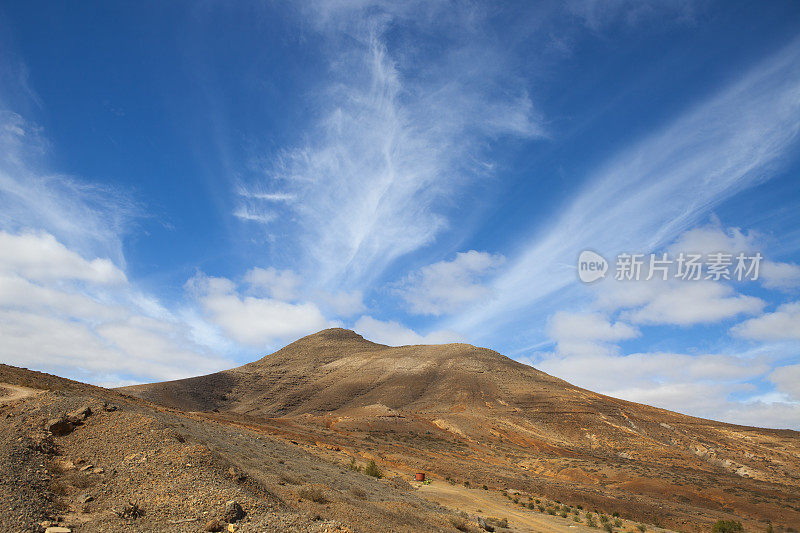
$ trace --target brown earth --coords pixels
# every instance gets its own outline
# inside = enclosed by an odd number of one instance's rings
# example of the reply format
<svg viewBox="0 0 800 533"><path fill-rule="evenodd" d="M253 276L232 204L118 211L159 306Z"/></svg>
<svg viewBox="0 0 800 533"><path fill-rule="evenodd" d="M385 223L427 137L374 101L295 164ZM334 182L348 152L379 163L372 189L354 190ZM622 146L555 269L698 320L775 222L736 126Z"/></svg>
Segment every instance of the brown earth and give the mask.
<svg viewBox="0 0 800 533"><path fill-rule="evenodd" d="M800 432L763 429L709 421L589 392L487 349L461 344L391 347L369 342L350 330L332 329L309 336L255 362L230 370L183 380L122 388L122 392L183 411L205 412L208 418L326 449L335 449L404 472L422 470L440 480L446 478L498 490L512 489L610 513L615 510L627 518L684 531L707 531L717 519L739 519L754 531L764 531L771 522L777 531L800 527Z"/></svg>

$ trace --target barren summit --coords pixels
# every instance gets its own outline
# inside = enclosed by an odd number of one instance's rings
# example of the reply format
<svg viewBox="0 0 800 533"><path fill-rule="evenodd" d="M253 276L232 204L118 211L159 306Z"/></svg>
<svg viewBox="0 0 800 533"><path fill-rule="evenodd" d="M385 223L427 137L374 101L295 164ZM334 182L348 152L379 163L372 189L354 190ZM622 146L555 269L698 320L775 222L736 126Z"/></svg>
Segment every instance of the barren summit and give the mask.
<svg viewBox="0 0 800 533"><path fill-rule="evenodd" d="M423 470L436 477L496 489L511 489L620 512L635 519L683 530L702 530L718 519L738 519L755 526L800 524L800 435L795 431L762 429L710 421L605 396L575 386L490 350L465 344L427 345L391 347L374 343L347 329L329 329L303 338L250 364L205 376L120 389L124 393L184 411L201 411L216 420L259 428L297 440L377 459L380 464L407 472Z"/></svg>

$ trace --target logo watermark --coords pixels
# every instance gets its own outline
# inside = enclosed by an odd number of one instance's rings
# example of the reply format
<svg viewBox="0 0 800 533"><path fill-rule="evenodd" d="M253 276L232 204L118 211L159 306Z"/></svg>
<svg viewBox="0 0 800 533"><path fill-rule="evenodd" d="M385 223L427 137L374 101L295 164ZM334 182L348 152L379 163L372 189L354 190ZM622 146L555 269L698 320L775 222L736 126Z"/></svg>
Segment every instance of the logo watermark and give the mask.
<svg viewBox="0 0 800 533"><path fill-rule="evenodd" d="M617 255L614 270L614 279L620 281L633 281L658 279L662 280L675 279L690 281L710 280L715 281L727 280L744 281L757 280L763 256L759 251L749 255L743 252L736 254L721 252L706 254L680 252L672 258L667 252L656 254L621 253ZM604 257L591 250L584 250L578 257L578 276L583 283L590 283L605 277L610 265Z"/></svg>
<svg viewBox="0 0 800 533"><path fill-rule="evenodd" d="M608 267L608 262L600 255L590 250L585 250L579 255L578 262L578 273L580 280L586 283L590 283L605 277Z"/></svg>

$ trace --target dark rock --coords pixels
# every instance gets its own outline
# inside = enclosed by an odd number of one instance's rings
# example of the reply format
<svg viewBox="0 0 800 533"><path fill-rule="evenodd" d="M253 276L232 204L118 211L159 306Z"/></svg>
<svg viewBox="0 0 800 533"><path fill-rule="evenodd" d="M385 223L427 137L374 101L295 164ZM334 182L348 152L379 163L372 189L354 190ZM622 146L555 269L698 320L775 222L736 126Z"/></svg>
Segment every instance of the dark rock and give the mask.
<svg viewBox="0 0 800 533"><path fill-rule="evenodd" d="M494 526L487 524L485 520L481 517L477 517L477 522L479 527L488 532L494 532L495 530Z"/></svg>
<svg viewBox="0 0 800 533"><path fill-rule="evenodd" d="M230 478L239 483L246 481L247 477L244 473L233 467L230 467L228 471Z"/></svg>
<svg viewBox="0 0 800 533"><path fill-rule="evenodd" d="M67 420L64 416L60 418L52 419L48 421L46 425L46 429L56 436L63 436L71 433L74 428L74 426L71 421Z"/></svg>
<svg viewBox="0 0 800 533"><path fill-rule="evenodd" d="M209 532L219 532L223 530L223 526L221 522L217 519L213 519L208 521L205 526L204 531Z"/></svg>
<svg viewBox="0 0 800 533"><path fill-rule="evenodd" d="M223 517L226 522L233 523L239 520L245 516L245 512L239 503L233 500L226 502L226 507L225 512Z"/></svg>
<svg viewBox="0 0 800 533"><path fill-rule="evenodd" d="M123 506L121 510L117 511L116 510L116 514L122 518L129 519L135 519L140 517L144 515L144 510L138 506L138 504L134 502L130 502Z"/></svg>

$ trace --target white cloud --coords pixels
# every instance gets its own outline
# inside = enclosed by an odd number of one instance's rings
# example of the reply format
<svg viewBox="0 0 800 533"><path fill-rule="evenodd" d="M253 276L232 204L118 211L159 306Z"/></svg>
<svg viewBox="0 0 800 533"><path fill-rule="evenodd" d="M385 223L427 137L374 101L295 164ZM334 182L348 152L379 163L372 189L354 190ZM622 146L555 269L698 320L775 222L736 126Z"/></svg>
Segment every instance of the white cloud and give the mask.
<svg viewBox="0 0 800 533"><path fill-rule="evenodd" d="M733 327L731 331L734 335L748 339L765 341L782 340L800 340L800 301L779 306L775 312L765 314L761 316L747 320Z"/></svg>
<svg viewBox="0 0 800 533"><path fill-rule="evenodd" d="M765 288L772 289L795 289L800 287L800 266L792 263L787 263L766 261L761 265L760 272L760 277Z"/></svg>
<svg viewBox="0 0 800 533"><path fill-rule="evenodd" d="M537 368L582 387L619 398L664 408L695 416L763 427L789 428L800 429L800 404L780 395L767 402L765 394L753 396L743 401L732 399L732 395L745 396L754 389L748 382L767 375L791 396L798 393L794 379L797 372L792 366L781 372L779 368L771 373L772 356L761 354L734 354L635 353L628 355L595 353L589 354L563 356L556 354L544 354L534 363Z"/></svg>
<svg viewBox="0 0 800 533"><path fill-rule="evenodd" d="M717 221L709 225L692 229L682 234L669 249L674 258L679 252L708 254L718 252L730 253L735 256L739 253L753 254L757 252L766 257L765 240L759 233L751 231L743 232L738 228L732 228L724 229ZM764 287L770 289L791 289L800 286L800 266L792 263L786 263L771 261L765 257L759 265L758 278Z"/></svg>
<svg viewBox="0 0 800 533"><path fill-rule="evenodd" d="M400 286L399 292L409 306L411 312L419 314L438 315L455 312L468 305L487 299L492 292L480 282L481 278L497 268L505 260L502 256L472 250L467 252L458 253L452 261L441 261L424 267L408 276Z"/></svg>
<svg viewBox="0 0 800 533"><path fill-rule="evenodd" d="M259 292L262 291L272 298L280 300L294 300L298 295L298 291L302 284L302 280L298 274L291 270L280 270L270 267L265 269L256 267L249 270L244 277L244 281L250 285L251 290Z"/></svg>
<svg viewBox="0 0 800 533"><path fill-rule="evenodd" d="M350 292L343 291L333 292L319 292L318 297L322 305L326 306L336 316L347 318L362 312L366 309L363 299L363 293L359 290L355 290Z"/></svg>
<svg viewBox="0 0 800 533"><path fill-rule="evenodd" d="M196 372L211 372L231 363L190 339L187 327L153 299L138 292L128 283L123 272L107 259L88 260L44 232L15 234L1 231L0 244L5 252L0 262L0 360L10 364L46 370L91 381L114 381L172 379L187 376Z"/></svg>
<svg viewBox="0 0 800 533"><path fill-rule="evenodd" d="M731 318L741 314L757 314L763 309L765 302L759 298L738 294L729 286L709 281L678 281L670 283L653 284L660 288L643 307L623 313L623 317L636 323L649 324L670 324L683 326L701 323L712 323Z"/></svg>
<svg viewBox="0 0 800 533"><path fill-rule="evenodd" d="M570 313L561 311L556 313L548 322L548 334L556 342L559 355L595 355L616 353L616 347L609 344L614 342L634 338L640 334L636 328L622 322L611 323L605 316L599 313Z"/></svg>
<svg viewBox="0 0 800 533"><path fill-rule="evenodd" d="M0 231L0 250L4 250L0 257L0 272L12 272L32 280L43 281L50 281L62 279L77 280L103 284L116 284L126 282L125 274L108 259L98 258L88 261L76 253L68 249L51 235L43 232L35 233L11 234L5 231Z"/></svg>
<svg viewBox="0 0 800 533"><path fill-rule="evenodd" d="M787 395L797 402L800 402L800 364L791 364L776 368L770 375L769 378L777 387L779 391Z"/></svg>
<svg viewBox="0 0 800 533"><path fill-rule="evenodd" d="M199 273L185 284L200 303L212 322L219 326L226 335L238 342L259 349L271 348L276 342L292 339L324 329L330 325L316 305L312 303L290 303L271 298L261 298L250 296L241 297L237 292L235 283L225 278L211 277Z"/></svg>
<svg viewBox="0 0 800 533"><path fill-rule="evenodd" d="M395 321L381 321L369 316L362 316L355 323L354 330L370 341L394 346L424 344L437 344L457 342L463 342L463 338L454 332L446 331L435 331L423 336Z"/></svg>

